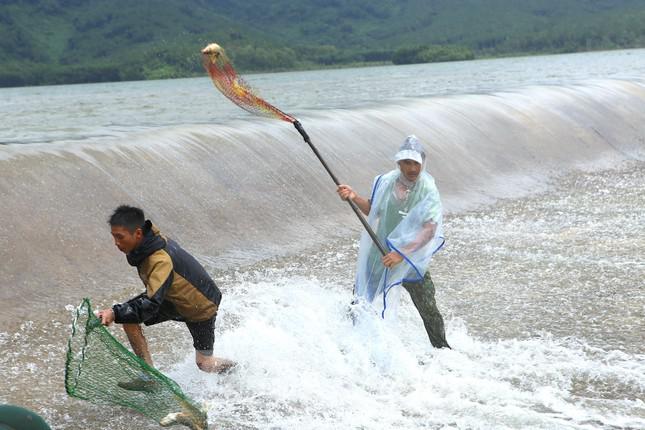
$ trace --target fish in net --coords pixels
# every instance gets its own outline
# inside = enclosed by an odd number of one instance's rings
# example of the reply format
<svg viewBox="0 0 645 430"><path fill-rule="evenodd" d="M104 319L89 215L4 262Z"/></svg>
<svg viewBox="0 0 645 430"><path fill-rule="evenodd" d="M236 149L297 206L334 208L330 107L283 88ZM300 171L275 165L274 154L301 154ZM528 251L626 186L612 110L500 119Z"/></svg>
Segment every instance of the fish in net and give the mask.
<svg viewBox="0 0 645 430"><path fill-rule="evenodd" d="M207 430L207 414L186 396L174 381L146 363L127 349L109 333L92 311L90 301L86 298L76 310L72 325L72 333L68 342L65 373L65 386L67 393L71 396L102 405L108 404L117 405L132 409L156 421L162 426L183 425L195 430Z"/></svg>

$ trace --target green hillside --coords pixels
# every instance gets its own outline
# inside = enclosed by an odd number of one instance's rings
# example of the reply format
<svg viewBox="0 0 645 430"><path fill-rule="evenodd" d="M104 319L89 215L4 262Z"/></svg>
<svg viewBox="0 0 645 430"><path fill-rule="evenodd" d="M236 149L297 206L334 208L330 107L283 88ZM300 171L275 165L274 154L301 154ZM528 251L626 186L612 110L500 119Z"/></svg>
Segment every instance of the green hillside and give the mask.
<svg viewBox="0 0 645 430"><path fill-rule="evenodd" d="M143 79L189 76L202 73L198 50L207 42L216 41L226 47L239 69L247 71L278 70L321 67L366 62L390 62L439 61L477 57L534 53L568 52L645 46L645 0L301 0L297 2L254 0L139 0L135 2L122 0L6 0L0 3L0 86Z"/></svg>

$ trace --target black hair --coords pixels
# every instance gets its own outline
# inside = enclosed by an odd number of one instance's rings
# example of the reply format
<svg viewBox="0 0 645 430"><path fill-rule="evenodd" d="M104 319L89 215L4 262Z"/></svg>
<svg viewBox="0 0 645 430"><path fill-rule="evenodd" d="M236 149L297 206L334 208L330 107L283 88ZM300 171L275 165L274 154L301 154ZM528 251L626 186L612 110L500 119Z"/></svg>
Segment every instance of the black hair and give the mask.
<svg viewBox="0 0 645 430"><path fill-rule="evenodd" d="M145 216L143 210L136 207L125 205L121 205L115 209L114 213L110 217L108 221L110 226L122 226L129 230L131 233L135 232L137 228L143 228L145 221Z"/></svg>

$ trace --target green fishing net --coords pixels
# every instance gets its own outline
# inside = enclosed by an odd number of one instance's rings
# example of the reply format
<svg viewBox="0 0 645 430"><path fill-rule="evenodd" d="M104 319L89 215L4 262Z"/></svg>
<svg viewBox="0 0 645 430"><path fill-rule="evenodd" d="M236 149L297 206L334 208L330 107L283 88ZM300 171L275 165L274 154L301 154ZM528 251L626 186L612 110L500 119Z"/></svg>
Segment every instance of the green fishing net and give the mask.
<svg viewBox="0 0 645 430"><path fill-rule="evenodd" d="M175 382L147 364L127 349L109 333L92 310L89 299L85 299L76 310L72 326L72 333L68 343L65 374L65 385L67 393L71 396L99 404L111 404L123 406L135 410L165 426L182 424L195 430L203 430L207 428L207 416L186 396Z"/></svg>

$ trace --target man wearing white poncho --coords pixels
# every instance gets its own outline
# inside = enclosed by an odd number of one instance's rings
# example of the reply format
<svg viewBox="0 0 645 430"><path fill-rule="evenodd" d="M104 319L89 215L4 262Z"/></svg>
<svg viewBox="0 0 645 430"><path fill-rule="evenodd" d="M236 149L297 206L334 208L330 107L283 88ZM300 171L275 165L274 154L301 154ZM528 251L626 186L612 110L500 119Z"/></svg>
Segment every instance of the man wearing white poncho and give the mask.
<svg viewBox="0 0 645 430"><path fill-rule="evenodd" d="M412 135L407 137L395 158L399 168L375 178L370 199L361 198L348 185L340 185L337 191L343 200L350 199L368 216L368 220L381 242L391 251L383 257L366 232L361 236L355 290L356 300L379 304L384 318L396 290L402 285L408 292L424 323L426 331L433 346L438 348L449 347L445 338L444 323L434 298L434 286L427 269L434 253L440 249L444 242L442 227L442 205L433 177L424 170L426 156L425 151L416 136Z"/></svg>

